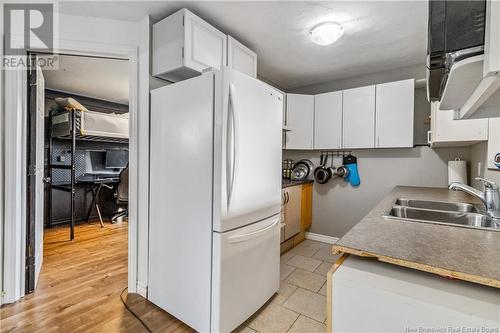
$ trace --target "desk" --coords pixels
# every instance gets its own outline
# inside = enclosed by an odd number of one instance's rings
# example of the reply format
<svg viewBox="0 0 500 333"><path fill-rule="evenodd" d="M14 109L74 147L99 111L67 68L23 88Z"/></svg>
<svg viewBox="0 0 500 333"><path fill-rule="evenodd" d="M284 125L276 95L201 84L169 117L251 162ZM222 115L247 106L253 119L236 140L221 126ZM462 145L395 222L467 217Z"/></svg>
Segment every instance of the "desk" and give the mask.
<svg viewBox="0 0 500 333"><path fill-rule="evenodd" d="M100 221L101 227L104 227L104 225L98 202L100 192L103 186L112 189L114 185L119 182L119 178L98 178L100 179L86 180L79 180L78 183L88 184L91 185L90 191L92 192L93 196L91 203L88 210L86 218L87 222L88 222L91 212L93 205L95 205Z"/></svg>

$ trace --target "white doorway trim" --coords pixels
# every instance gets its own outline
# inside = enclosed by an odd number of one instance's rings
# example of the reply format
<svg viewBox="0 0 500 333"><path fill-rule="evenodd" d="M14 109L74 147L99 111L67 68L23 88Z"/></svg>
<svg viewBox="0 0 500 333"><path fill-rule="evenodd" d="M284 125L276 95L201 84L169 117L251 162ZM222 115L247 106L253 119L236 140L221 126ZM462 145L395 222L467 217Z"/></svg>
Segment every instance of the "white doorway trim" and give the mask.
<svg viewBox="0 0 500 333"><path fill-rule="evenodd" d="M26 141L27 91L26 72L22 70L5 70L4 127L4 191L5 204L4 209L4 253L3 288L4 294L0 303L11 303L24 296L25 276L25 252L26 240L25 236L26 228ZM64 40L59 39L59 53L64 54L119 58L129 60L129 210L128 241L128 288L131 293L137 292L138 222L138 181L139 177L138 158L138 65L138 47L134 46L109 44Z"/></svg>

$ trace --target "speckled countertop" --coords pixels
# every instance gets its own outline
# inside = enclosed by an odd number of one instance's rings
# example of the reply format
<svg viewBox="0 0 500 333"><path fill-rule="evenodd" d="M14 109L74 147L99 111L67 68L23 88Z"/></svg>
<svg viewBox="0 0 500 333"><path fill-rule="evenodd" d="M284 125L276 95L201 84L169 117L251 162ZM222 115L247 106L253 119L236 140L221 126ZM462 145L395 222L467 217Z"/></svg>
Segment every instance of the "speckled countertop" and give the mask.
<svg viewBox="0 0 500 333"><path fill-rule="evenodd" d="M441 188L409 187L398 186L388 195L342 238L333 247L333 251L378 258L378 260L437 274L500 288L500 231L490 231L443 225L387 219L383 217L391 208L397 198L417 199L450 202L463 202L481 205L479 200L465 193Z"/></svg>
<svg viewBox="0 0 500 333"><path fill-rule="evenodd" d="M284 188L299 185L307 183L312 183L313 181L312 179L298 180L294 180L282 179L282 188Z"/></svg>

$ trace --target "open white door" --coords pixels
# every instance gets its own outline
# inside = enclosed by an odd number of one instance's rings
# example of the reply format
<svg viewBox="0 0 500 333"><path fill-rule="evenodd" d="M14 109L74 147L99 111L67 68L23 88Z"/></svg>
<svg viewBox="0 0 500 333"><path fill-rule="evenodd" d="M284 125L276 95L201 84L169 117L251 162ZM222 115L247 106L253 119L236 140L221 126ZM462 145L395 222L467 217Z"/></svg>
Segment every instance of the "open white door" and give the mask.
<svg viewBox="0 0 500 333"><path fill-rule="evenodd" d="M44 102L44 94L45 84L42 70L37 63L36 55L31 55L31 69L29 73L30 92L29 105L28 136L29 147L28 160L28 183L27 221L26 282L26 293L32 292L36 287L42 266L43 256L44 207L44 121L45 115Z"/></svg>

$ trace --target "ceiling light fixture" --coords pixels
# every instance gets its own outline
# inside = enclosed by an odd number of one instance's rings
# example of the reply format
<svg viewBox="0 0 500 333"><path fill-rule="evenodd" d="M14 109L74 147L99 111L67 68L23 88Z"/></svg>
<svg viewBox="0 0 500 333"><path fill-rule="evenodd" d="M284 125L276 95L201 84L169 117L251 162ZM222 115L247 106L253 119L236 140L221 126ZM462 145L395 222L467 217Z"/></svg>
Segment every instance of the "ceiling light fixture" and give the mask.
<svg viewBox="0 0 500 333"><path fill-rule="evenodd" d="M311 40L315 43L319 45L329 45L333 43L339 39L343 35L344 31L343 27L339 24L334 22L326 22L320 24L316 26L309 32L309 36Z"/></svg>

